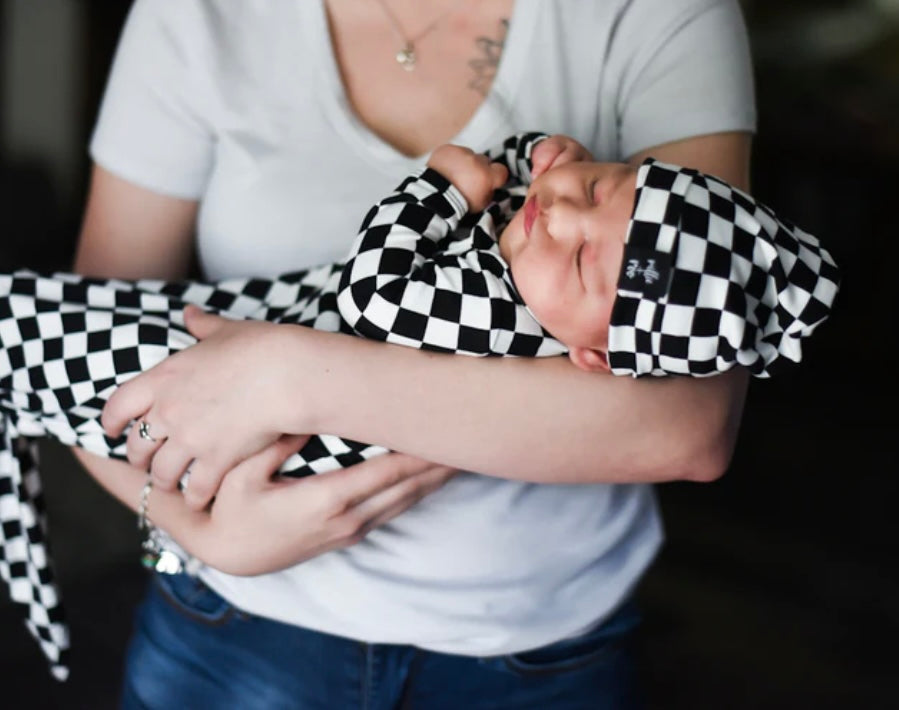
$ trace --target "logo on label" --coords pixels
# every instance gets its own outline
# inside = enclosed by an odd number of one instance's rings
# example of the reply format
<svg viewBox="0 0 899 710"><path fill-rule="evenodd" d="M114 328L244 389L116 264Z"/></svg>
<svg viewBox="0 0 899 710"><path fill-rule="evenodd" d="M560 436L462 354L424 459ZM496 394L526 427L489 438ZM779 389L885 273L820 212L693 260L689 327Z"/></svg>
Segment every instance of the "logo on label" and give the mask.
<svg viewBox="0 0 899 710"><path fill-rule="evenodd" d="M659 297L666 292L670 277L672 256L668 253L645 249L628 247L626 253L618 288L628 291L634 291L649 297Z"/></svg>
<svg viewBox="0 0 899 710"><path fill-rule="evenodd" d="M659 280L660 274L656 267L656 259L648 259L644 261L640 259L633 258L628 260L625 273L628 279L634 279L641 275L645 284L650 285Z"/></svg>

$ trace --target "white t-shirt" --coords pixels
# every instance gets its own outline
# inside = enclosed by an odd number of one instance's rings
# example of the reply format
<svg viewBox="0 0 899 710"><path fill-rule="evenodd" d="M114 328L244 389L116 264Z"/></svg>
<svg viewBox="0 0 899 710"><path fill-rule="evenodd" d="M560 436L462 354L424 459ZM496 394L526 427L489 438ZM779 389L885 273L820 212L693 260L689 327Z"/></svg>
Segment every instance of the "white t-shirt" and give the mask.
<svg viewBox="0 0 899 710"><path fill-rule="evenodd" d="M323 0L136 0L125 29L91 145L92 157L110 172L160 193L201 200L197 243L202 268L210 278L272 274L343 258L367 209L427 159L405 157L368 130L351 112L332 53ZM651 487L640 485L539 485L464 474L358 544L277 573L243 579L205 568L201 577L236 606L258 615L367 642L407 643L442 652L483 655L517 652L576 634L603 619L631 592L662 543L661 527ZM699 134L755 128L753 86L745 28L736 0L517 0L498 72L489 96L454 141L481 151L524 129L573 135L602 159L621 159L647 147Z"/></svg>

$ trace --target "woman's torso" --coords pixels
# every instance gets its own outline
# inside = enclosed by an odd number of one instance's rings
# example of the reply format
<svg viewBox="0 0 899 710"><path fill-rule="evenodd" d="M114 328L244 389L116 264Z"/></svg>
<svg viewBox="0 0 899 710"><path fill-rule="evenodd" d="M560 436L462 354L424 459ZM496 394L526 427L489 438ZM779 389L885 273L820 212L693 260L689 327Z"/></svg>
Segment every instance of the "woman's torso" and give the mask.
<svg viewBox="0 0 899 710"><path fill-rule="evenodd" d="M424 165L425 156L411 157L430 141L452 140L481 150L520 130L572 134L603 159L620 159L640 148L701 132L751 128L751 99L735 95L720 111L684 109L644 124L626 117L653 62L651 52L631 49L637 28L665 42L690 13L702 14L708 6L733 4L685 0L647 29L654 2L517 0L499 64L488 91L482 81L467 102L447 100L447 121L431 120L433 131L391 133L384 103L366 93L335 58L324 7L319 0L296 2L247 1L236 7L226 0L183 0L179 18L144 18L144 24L171 23L184 35L187 63L214 80L186 84L173 111L182 111L189 129L206 132L208 148L181 184L181 195L201 199L198 233L199 260L209 278L272 274L343 258L367 209L410 172ZM613 610L641 576L661 543L661 530L651 490L645 486L537 486L465 473L354 547L321 556L282 573L239 579L208 569L202 573L209 584L242 609L296 624L367 641L411 643L446 652L485 654L518 651L576 633ZM101 117L93 147L95 159L115 173L121 149L108 140L105 122L115 122L115 96L111 95L109 117ZM410 76L385 60L399 80L425 81L428 43L421 41L419 69ZM171 166L148 167L144 184L164 190ZM498 12L481 23L477 37L502 37ZM369 47L384 51L390 40ZM428 94L431 107L440 94Z"/></svg>

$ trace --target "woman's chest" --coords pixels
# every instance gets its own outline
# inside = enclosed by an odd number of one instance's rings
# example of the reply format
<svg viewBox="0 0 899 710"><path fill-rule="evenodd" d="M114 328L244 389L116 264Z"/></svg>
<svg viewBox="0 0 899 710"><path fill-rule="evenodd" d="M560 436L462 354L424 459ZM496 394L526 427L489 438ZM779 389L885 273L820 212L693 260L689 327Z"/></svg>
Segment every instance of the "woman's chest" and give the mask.
<svg viewBox="0 0 899 710"><path fill-rule="evenodd" d="M397 185L406 171L398 169L394 176L386 173L338 135L328 134L326 126L309 125L269 143L239 132L221 134L216 149L215 164L200 207L197 238L198 255L205 274L215 279L239 275L271 275L344 259L368 209Z"/></svg>
<svg viewBox="0 0 899 710"><path fill-rule="evenodd" d="M489 50L497 53L488 86L468 87L477 75L461 52L451 72L455 89L426 88L427 44L417 47L420 65L408 73L395 60L396 45L389 38L366 51L382 51L383 69L397 81L419 81L417 92L407 83L382 92L366 90L374 103L368 112L350 104L348 84L337 61L325 11L328 2L310 1L297 6L297 21L281 34L267 21L264 62L258 52L229 53L229 71L222 73L221 86L207 118L215 136L214 156L199 215L198 241L200 260L208 276L271 274L343 259L367 210L409 174L423 167L428 151L448 139L482 151L516 132L536 129L571 134L589 146L596 124L595 96L572 102L584 83L546 38L535 44L538 29L567 16L531 0L484 2L498 10L484 25L493 27L503 19L502 9L515 9L502 47ZM373 127L379 121L405 135L419 157L411 158ZM450 98L460 86L474 96L483 89L488 94L468 103ZM582 61L578 71L593 75ZM365 67L365 54L355 61ZM469 31L467 42L479 38ZM431 118L446 115L445 123ZM562 26L548 36L560 35Z"/></svg>
<svg viewBox="0 0 899 710"><path fill-rule="evenodd" d="M406 156L421 155L456 136L471 119L489 94L500 66L515 8L514 0L490 0L483 2L459 0L416 4L407 0L373 0L360 9L359 4L340 0L326 2L332 50L349 105L361 124Z"/></svg>

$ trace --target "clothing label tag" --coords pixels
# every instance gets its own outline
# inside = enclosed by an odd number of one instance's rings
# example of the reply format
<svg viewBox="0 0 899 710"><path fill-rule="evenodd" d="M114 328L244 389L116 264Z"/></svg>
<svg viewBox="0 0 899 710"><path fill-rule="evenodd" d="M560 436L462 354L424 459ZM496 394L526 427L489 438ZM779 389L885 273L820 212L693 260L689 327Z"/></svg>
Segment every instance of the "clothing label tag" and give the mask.
<svg viewBox="0 0 899 710"><path fill-rule="evenodd" d="M626 247L618 287L622 290L636 292L646 297L658 298L666 293L670 279L672 255L668 253L633 247Z"/></svg>

